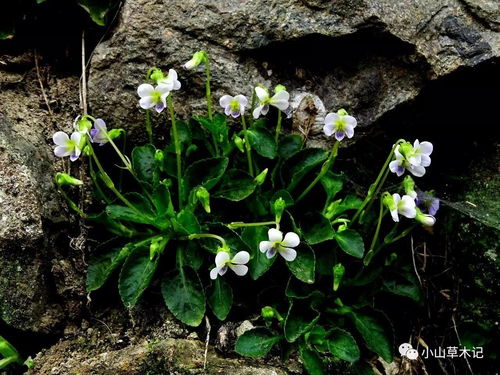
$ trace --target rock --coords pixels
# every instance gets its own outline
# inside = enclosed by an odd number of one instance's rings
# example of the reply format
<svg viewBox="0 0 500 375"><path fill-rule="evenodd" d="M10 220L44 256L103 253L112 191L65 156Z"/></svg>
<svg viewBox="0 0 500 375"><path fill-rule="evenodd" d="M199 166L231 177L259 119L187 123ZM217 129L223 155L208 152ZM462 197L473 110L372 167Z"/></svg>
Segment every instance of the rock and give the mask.
<svg viewBox="0 0 500 375"><path fill-rule="evenodd" d="M465 7L460 0L427 0L394 2L389 0L322 1L318 0L259 1L253 0L205 1L127 0L124 5L119 23L112 37L98 46L93 56L90 77L90 100L94 113L111 119L118 127L127 124L141 126L143 119L135 91L150 66L178 69L197 50L206 49L212 57L214 98L218 99L223 93L251 95L252 85L259 83L272 87L281 82L290 89L317 95L324 101L327 111L343 107L357 116L360 126L368 126L396 107L415 98L429 80L445 76L464 66L473 66L499 56L498 34L491 28L497 22L494 4L488 0L467 0ZM203 71L192 72L179 72L183 87L176 95L177 111L184 117L192 110L203 110ZM164 131L165 116L156 117L159 135Z"/></svg>
<svg viewBox="0 0 500 375"><path fill-rule="evenodd" d="M63 233L67 218L53 182L55 170L50 137L55 130L53 120L62 124L70 119L71 113L65 113L68 102L61 98L60 107L51 120L41 95L31 53L14 58L2 56L0 74L0 101L2 105L0 112L0 318L12 328L40 333L49 333L65 319L65 308L61 304L53 288L53 263L66 262L64 275L75 274L75 268L67 254L68 239ZM64 78L50 82L51 94L55 96L58 89L68 91L75 87L75 80ZM56 242L64 236L66 248ZM66 288L71 289L74 283L67 283Z"/></svg>

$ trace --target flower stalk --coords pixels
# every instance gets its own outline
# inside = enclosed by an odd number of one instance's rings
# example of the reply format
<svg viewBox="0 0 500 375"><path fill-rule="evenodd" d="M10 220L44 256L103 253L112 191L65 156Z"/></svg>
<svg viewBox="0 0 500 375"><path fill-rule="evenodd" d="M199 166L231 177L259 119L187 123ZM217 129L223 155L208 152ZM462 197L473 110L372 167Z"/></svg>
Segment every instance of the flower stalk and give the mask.
<svg viewBox="0 0 500 375"><path fill-rule="evenodd" d="M243 115L242 114L241 119L242 127L244 132L245 146L247 158L248 165L248 169L251 176L255 178L254 173L252 158L251 152L251 148L248 137L246 123L245 116Z"/></svg>
<svg viewBox="0 0 500 375"><path fill-rule="evenodd" d="M182 176L181 153L180 142L179 138L176 124L174 108L173 104L172 95L169 95L167 98L168 105L172 126L172 131L174 140L174 144L176 156L177 179L178 197L178 204L180 210L182 207Z"/></svg>

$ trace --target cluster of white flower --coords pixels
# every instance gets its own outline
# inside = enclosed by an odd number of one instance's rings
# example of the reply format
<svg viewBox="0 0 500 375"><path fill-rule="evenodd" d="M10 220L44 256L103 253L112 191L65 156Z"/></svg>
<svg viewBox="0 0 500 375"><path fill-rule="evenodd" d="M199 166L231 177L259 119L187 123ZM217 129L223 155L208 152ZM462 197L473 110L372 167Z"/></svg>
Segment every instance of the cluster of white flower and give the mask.
<svg viewBox="0 0 500 375"><path fill-rule="evenodd" d="M408 141L396 146L394 153L397 158L388 165L391 171L399 176L403 175L405 170L407 170L416 177L420 177L424 175L426 171L424 167L428 167L431 163L430 155L433 150L433 145L429 142L419 142L417 139L412 146Z"/></svg>
<svg viewBox="0 0 500 375"><path fill-rule="evenodd" d="M144 109L149 109L153 108L160 114L167 106L166 100L171 91L178 90L181 88L181 83L179 82L177 73L174 69L170 69L168 74L165 78L160 70L155 70L150 76L152 80L156 83L156 87L147 83L142 84L138 87L137 92L140 98L139 105Z"/></svg>

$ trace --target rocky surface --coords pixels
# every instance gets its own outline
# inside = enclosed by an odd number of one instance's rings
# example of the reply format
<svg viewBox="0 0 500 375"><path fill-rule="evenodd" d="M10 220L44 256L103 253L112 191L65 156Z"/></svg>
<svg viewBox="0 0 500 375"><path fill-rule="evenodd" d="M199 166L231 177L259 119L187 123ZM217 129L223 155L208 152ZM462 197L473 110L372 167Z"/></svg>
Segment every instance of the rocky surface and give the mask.
<svg viewBox="0 0 500 375"><path fill-rule="evenodd" d="M0 69L0 181L0 319L11 327L19 330L40 333L51 333L65 319L66 302L70 304L75 290L61 294L52 286L64 284L67 289L75 288L75 284L67 281L71 277L82 279L76 273L73 265L68 266L63 273L65 277L54 282L54 273L61 269L61 262L72 263L72 258L82 255L67 251L68 236L64 230L67 220L65 205L57 194L53 181L54 172L63 168L62 164L54 165L55 159L52 154L51 135L59 127L69 129L77 96L77 81L73 78L49 76L43 70L43 79L55 112L50 116L41 94L32 53L19 56L1 56ZM63 303L59 299L63 296L68 299ZM62 240L64 245L57 244Z"/></svg>
<svg viewBox="0 0 500 375"><path fill-rule="evenodd" d="M128 0L124 4L119 23L111 38L98 46L93 57L90 78L90 101L94 112L102 116L112 115L117 124L141 124L143 116L138 106L135 90L151 66L178 69L198 49L206 49L212 58L215 99L224 93L251 95L253 84L260 83L271 87L282 82L295 94L310 92L319 96L329 110L343 107L356 115L361 126L368 126L396 107L415 98L429 80L445 76L464 66L473 66L499 56L499 35L494 31L498 24L498 3L486 0L455 0L383 1L361 0L324 1L316 0L259 1L253 0L205 1ZM185 116L190 107L203 108L203 72L194 72L180 72L184 87L177 95L177 110Z"/></svg>

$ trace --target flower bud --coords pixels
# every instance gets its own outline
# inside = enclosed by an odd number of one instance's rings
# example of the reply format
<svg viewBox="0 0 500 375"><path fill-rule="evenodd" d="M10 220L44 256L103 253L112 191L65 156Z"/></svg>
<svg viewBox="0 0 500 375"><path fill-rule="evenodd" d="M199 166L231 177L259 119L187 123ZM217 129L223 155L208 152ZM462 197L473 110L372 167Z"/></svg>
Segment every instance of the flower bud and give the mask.
<svg viewBox="0 0 500 375"><path fill-rule="evenodd" d="M259 175L255 177L254 181L257 182L258 185L262 185L264 183L268 172L268 168L264 169Z"/></svg>
<svg viewBox="0 0 500 375"><path fill-rule="evenodd" d="M161 70L157 68L152 68L150 71L149 75L149 79L150 79L156 84L165 78Z"/></svg>
<svg viewBox="0 0 500 375"><path fill-rule="evenodd" d="M261 309L261 316L265 319L272 319L275 315L275 309L269 306L266 306Z"/></svg>
<svg viewBox="0 0 500 375"><path fill-rule="evenodd" d="M209 213L211 212L210 203L210 194L206 188L202 187L198 187L196 191L196 197L203 207L206 212Z"/></svg>
<svg viewBox="0 0 500 375"><path fill-rule="evenodd" d="M337 111L337 115L342 116L347 116L348 114L348 112L344 109L340 109Z"/></svg>
<svg viewBox="0 0 500 375"><path fill-rule="evenodd" d="M417 213L417 214L415 218L417 222L418 222L424 226L431 227L435 224L436 220L434 216L427 214L422 213L419 208L416 209Z"/></svg>
<svg viewBox="0 0 500 375"><path fill-rule="evenodd" d="M284 85L278 84L274 89L274 93L276 94L282 91L286 91L286 87Z"/></svg>
<svg viewBox="0 0 500 375"><path fill-rule="evenodd" d="M57 173L55 177L56 182L58 186L65 186L67 185L72 186L76 186L83 185L83 181L82 181L71 176L65 173Z"/></svg>
<svg viewBox="0 0 500 375"><path fill-rule="evenodd" d="M276 222L280 223L282 215L286 207L286 202L280 196L274 203L274 211L276 219Z"/></svg>
<svg viewBox="0 0 500 375"><path fill-rule="evenodd" d="M337 291L340 285L340 284L345 272L345 268L340 262L333 267L333 291Z"/></svg>
<svg viewBox="0 0 500 375"><path fill-rule="evenodd" d="M240 138L242 137L234 136L234 138L233 140L236 146L239 150L239 151L243 153L244 151L244 139Z"/></svg>
<svg viewBox="0 0 500 375"><path fill-rule="evenodd" d="M415 185L414 181L411 176L407 175L404 179L403 182L403 186L406 194L410 196L414 199L417 197L417 194L415 190Z"/></svg>
<svg viewBox="0 0 500 375"><path fill-rule="evenodd" d="M82 117L76 121L75 126L76 130L82 133L89 133L92 127L92 122L89 120L87 116L84 116Z"/></svg>
<svg viewBox="0 0 500 375"><path fill-rule="evenodd" d="M414 149L412 144L406 141L402 143L401 143L399 147L399 152L407 159L414 153Z"/></svg>
<svg viewBox="0 0 500 375"><path fill-rule="evenodd" d="M115 139L121 136L121 134L125 134L125 130L120 128L121 129L112 129L108 131L107 130L107 135L108 135L110 139Z"/></svg>
<svg viewBox="0 0 500 375"><path fill-rule="evenodd" d="M164 155L163 151L159 150L156 150L155 155L155 160L160 164L162 164L164 160Z"/></svg>
<svg viewBox="0 0 500 375"><path fill-rule="evenodd" d="M183 68L187 70L191 70L206 62L207 57L207 53L204 51L197 51L190 60L183 65Z"/></svg>
<svg viewBox="0 0 500 375"><path fill-rule="evenodd" d="M397 209L396 203L394 202L394 198L387 192L385 192L382 196L382 200L384 205L391 211L393 211Z"/></svg>
<svg viewBox="0 0 500 375"><path fill-rule="evenodd" d="M150 260L152 260L155 256L155 255L161 251L164 246L164 242L162 237L160 237L153 240L150 245Z"/></svg>

